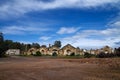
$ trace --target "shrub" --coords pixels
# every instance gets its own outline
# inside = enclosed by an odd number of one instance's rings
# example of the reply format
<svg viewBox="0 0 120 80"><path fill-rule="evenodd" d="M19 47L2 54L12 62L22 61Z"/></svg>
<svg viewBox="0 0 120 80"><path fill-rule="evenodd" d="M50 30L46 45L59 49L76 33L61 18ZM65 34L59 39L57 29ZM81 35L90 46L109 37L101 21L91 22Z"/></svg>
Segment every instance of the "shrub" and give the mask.
<svg viewBox="0 0 120 80"><path fill-rule="evenodd" d="M87 52L84 53L84 58L88 58L92 57L92 54L91 54Z"/></svg>
<svg viewBox="0 0 120 80"><path fill-rule="evenodd" d="M104 54L106 53L103 52L101 52L95 57L100 58L106 58L115 57L116 55L117 54L111 53Z"/></svg>
<svg viewBox="0 0 120 80"><path fill-rule="evenodd" d="M35 55L34 53L34 56L42 56L41 52L39 51L37 51Z"/></svg>
<svg viewBox="0 0 120 80"><path fill-rule="evenodd" d="M115 48L115 52L114 52L117 57L120 57L120 46L119 48Z"/></svg>
<svg viewBox="0 0 120 80"><path fill-rule="evenodd" d="M100 52L99 55L98 53L96 57L99 58L105 58L105 56L106 56L104 52Z"/></svg>
<svg viewBox="0 0 120 80"><path fill-rule="evenodd" d="M112 53L108 54L107 53L107 57L115 57L116 55Z"/></svg>
<svg viewBox="0 0 120 80"><path fill-rule="evenodd" d="M1 53L0 56L0 58L5 57L9 56L4 53Z"/></svg>
<svg viewBox="0 0 120 80"><path fill-rule="evenodd" d="M73 52L69 55L71 56L75 56L75 53Z"/></svg>
<svg viewBox="0 0 120 80"><path fill-rule="evenodd" d="M57 56L57 54L58 53L54 52L53 51L52 56Z"/></svg>
<svg viewBox="0 0 120 80"><path fill-rule="evenodd" d="M116 56L119 57L120 57L120 52L115 53Z"/></svg>

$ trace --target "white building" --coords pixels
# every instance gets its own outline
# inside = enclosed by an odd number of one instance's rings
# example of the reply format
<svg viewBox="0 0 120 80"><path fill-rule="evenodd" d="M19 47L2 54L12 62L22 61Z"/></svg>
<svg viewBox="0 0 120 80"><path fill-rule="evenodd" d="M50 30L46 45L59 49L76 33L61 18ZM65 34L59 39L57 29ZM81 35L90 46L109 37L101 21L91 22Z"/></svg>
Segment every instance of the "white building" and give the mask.
<svg viewBox="0 0 120 80"><path fill-rule="evenodd" d="M18 49L8 49L6 52L6 54L11 55L20 55L20 50Z"/></svg>

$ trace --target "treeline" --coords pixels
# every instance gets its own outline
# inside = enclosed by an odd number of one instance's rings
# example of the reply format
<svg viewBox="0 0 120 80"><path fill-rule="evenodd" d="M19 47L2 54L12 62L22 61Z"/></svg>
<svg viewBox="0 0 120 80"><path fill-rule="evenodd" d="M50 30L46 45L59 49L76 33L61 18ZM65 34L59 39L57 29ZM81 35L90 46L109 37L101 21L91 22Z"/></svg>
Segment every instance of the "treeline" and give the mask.
<svg viewBox="0 0 120 80"><path fill-rule="evenodd" d="M31 48L36 48L37 49L41 47L44 46L46 47L46 45L44 45L40 46L38 43L26 44L18 42L15 42L11 40L4 40L3 32L2 34L0 31L0 57L4 57L7 50L10 49L20 49L21 53L20 51L20 54L24 54L24 52L26 52ZM55 40L54 45L50 45L53 46L55 46L60 48L61 46L61 41L56 41Z"/></svg>
<svg viewBox="0 0 120 80"><path fill-rule="evenodd" d="M0 57L6 56L4 55L7 50L10 49L20 49L21 53L20 51L21 54L28 50L29 49L33 47L36 48L40 48L40 45L38 43L26 44L18 42L14 42L11 40L4 40L0 42Z"/></svg>

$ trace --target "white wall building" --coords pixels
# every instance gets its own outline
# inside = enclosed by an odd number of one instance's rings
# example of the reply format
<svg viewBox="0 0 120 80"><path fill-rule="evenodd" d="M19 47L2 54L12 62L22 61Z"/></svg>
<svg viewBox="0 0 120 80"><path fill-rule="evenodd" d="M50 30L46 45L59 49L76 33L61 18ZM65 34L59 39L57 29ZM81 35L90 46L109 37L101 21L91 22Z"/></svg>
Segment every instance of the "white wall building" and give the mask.
<svg viewBox="0 0 120 80"><path fill-rule="evenodd" d="M20 50L18 49L8 49L6 52L6 54L11 55L20 55Z"/></svg>

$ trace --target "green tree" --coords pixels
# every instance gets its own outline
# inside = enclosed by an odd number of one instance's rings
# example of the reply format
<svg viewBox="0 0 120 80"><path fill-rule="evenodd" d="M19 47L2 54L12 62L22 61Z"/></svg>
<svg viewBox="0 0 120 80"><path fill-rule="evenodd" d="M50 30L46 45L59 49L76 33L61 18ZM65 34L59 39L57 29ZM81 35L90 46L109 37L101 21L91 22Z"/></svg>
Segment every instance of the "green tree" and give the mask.
<svg viewBox="0 0 120 80"><path fill-rule="evenodd" d="M40 45L38 43L32 43L32 45L30 45L34 48L38 48L36 49L40 48Z"/></svg>
<svg viewBox="0 0 120 80"><path fill-rule="evenodd" d="M120 57L120 46L119 48L115 48L115 54L116 56Z"/></svg>
<svg viewBox="0 0 120 80"><path fill-rule="evenodd" d="M0 57L3 57L5 53L5 48L3 47L5 47L3 42L0 42Z"/></svg>
<svg viewBox="0 0 120 80"><path fill-rule="evenodd" d="M4 41L3 35L4 34L0 32L0 43Z"/></svg>
<svg viewBox="0 0 120 80"><path fill-rule="evenodd" d="M10 48L10 44L14 43L11 41L13 40L6 40L0 43L0 55L1 57L4 56L6 51Z"/></svg>
<svg viewBox="0 0 120 80"><path fill-rule="evenodd" d="M27 49L28 51L31 47L32 48L31 44L27 44Z"/></svg>
<svg viewBox="0 0 120 80"><path fill-rule="evenodd" d="M13 43L9 43L9 49L21 49L21 44L18 42L11 42Z"/></svg>
<svg viewBox="0 0 120 80"><path fill-rule="evenodd" d="M59 48L61 47L61 41L55 41L54 43L54 47L55 46Z"/></svg>

